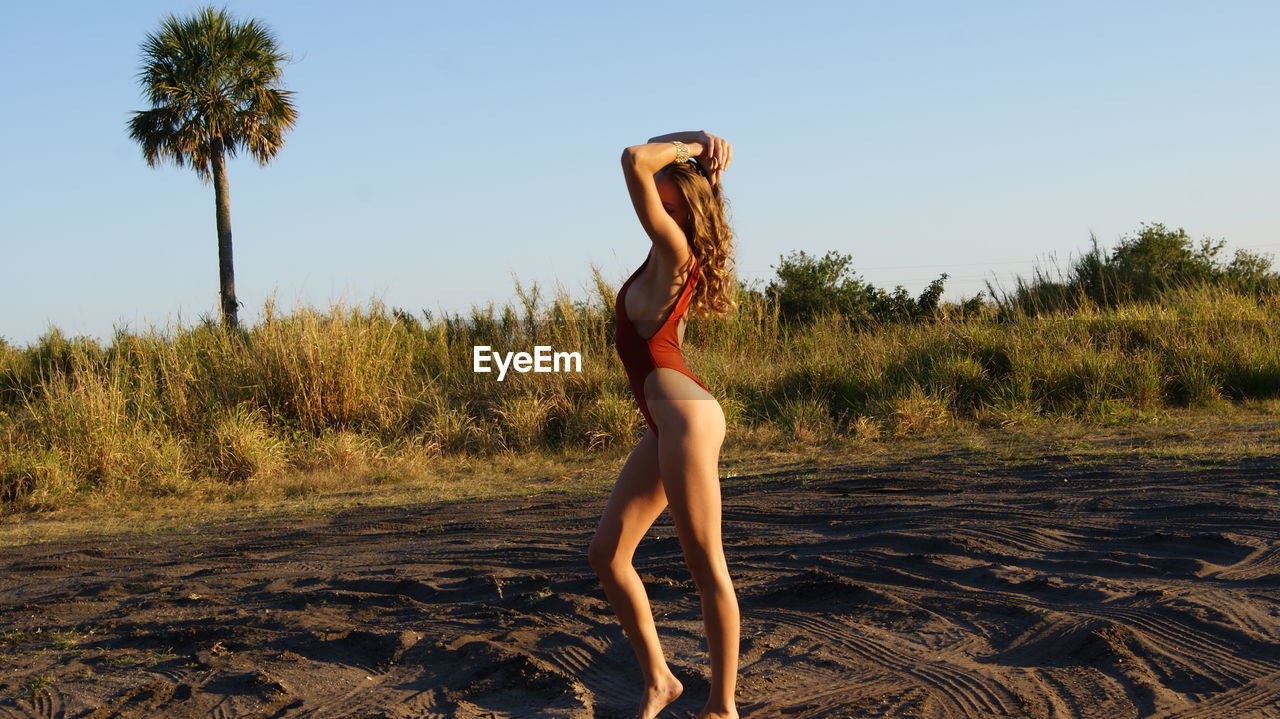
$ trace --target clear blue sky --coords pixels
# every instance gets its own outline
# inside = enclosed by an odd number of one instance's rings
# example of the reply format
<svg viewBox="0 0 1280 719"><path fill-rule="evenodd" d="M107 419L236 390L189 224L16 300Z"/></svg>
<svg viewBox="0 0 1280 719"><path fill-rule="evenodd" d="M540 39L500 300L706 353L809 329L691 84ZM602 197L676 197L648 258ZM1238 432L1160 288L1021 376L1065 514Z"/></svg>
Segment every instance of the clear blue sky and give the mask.
<svg viewBox="0 0 1280 719"><path fill-rule="evenodd" d="M593 262L617 283L642 262L648 242L630 206L617 161L623 147L672 130L707 129L735 143L734 163L726 176L744 278L768 279L779 256L792 250L848 252L865 280L917 292L941 272L948 271L947 300L970 296L984 285L1084 251L1091 231L1108 247L1146 221L1157 221L1238 247L1279 254L1280 78L1280 4L1273 2L1043 2L617 3L240 2L226 3L237 16L267 22L296 61L284 71L301 115L278 159L263 169L243 155L229 164L236 278L243 319L254 322L272 291L284 311L299 302L325 307L335 300L451 312L514 298L512 276L586 297ZM213 191L186 168L148 168L124 127L131 111L146 107L137 82L140 43L166 13L188 14L195 2L10 3L0 50L2 119L0 335L19 346L36 340L49 327L110 340L114 326L140 330L217 313L217 273Z"/></svg>

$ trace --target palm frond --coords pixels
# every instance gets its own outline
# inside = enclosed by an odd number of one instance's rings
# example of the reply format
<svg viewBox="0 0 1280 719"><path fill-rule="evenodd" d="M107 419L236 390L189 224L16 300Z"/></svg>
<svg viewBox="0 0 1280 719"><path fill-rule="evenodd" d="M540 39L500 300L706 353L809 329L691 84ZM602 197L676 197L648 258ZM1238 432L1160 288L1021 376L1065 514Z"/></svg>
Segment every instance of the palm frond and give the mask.
<svg viewBox="0 0 1280 719"><path fill-rule="evenodd" d="M279 153L286 132L294 127L298 114L292 100L293 92L281 88L282 64L290 57L280 50L276 38L267 26L255 19L238 23L227 10L208 6L183 19L171 14L163 19L157 32L147 34L141 46L142 68L137 77L151 109L133 112L128 124L129 136L141 144L145 160L153 167L167 160L180 167L189 165L207 182L214 148L220 144L227 156L232 157L243 147L262 165Z"/></svg>

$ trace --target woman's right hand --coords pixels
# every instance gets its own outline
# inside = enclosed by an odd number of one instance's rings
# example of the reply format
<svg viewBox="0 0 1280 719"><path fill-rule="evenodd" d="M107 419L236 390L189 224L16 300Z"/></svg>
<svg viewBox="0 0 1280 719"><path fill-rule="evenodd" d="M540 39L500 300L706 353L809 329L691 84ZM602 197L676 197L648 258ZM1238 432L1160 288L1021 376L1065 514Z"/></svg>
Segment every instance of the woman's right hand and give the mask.
<svg viewBox="0 0 1280 719"><path fill-rule="evenodd" d="M698 159L702 162L703 166L707 171L712 184L718 184L721 175L728 167L732 159L732 145L722 138L702 130L700 141L704 149Z"/></svg>

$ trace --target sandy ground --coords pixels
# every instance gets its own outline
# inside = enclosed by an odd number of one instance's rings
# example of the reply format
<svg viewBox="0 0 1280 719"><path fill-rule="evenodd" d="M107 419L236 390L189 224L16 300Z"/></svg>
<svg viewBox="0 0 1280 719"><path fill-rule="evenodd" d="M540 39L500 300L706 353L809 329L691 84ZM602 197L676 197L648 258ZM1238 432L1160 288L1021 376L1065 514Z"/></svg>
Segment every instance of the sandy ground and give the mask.
<svg viewBox="0 0 1280 719"><path fill-rule="evenodd" d="M977 451L942 449L890 460L837 457L758 468L723 480L726 548L744 616L738 703L744 717L1012 717L1181 718L1280 717L1280 455L1213 462L1143 457L1113 438L1117 456L1099 464L1049 452L1014 465ZM584 555L604 500L548 494L496 501L353 510L329 519L231 524L199 531L4 548L0 585L0 717L628 717L639 695L640 670ZM662 717L692 717L709 688L698 601L666 512L636 553L671 664L687 691Z"/></svg>

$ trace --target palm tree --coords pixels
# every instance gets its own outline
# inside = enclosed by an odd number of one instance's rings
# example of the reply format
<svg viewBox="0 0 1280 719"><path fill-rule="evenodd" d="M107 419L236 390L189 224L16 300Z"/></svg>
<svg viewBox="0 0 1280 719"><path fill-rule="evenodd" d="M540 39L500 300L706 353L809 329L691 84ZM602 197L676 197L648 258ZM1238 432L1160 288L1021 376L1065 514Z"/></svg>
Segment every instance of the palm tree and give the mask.
<svg viewBox="0 0 1280 719"><path fill-rule="evenodd" d="M204 183L214 183L222 321L231 330L238 326L232 255L232 241L225 156L234 157L238 148L245 148L263 166L284 146L283 135L293 126L298 114L289 98L294 92L278 89L284 56L269 29L254 19L238 24L225 9L205 7L186 19L168 15L157 34L148 34L142 46L143 68L138 77L153 108L134 112L128 123L130 137L141 144L146 162L153 168L167 158L180 167L189 162Z"/></svg>

